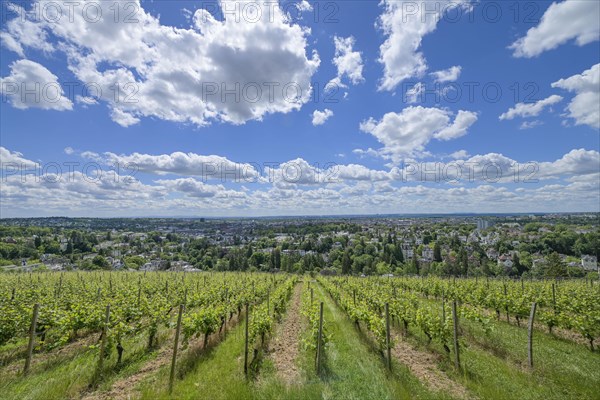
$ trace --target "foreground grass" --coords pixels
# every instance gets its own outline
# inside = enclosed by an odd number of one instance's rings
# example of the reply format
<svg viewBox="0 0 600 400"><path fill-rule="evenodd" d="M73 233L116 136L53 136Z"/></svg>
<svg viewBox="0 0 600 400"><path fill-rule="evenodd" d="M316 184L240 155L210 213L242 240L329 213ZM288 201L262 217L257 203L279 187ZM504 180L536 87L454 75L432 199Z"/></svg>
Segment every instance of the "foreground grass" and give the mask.
<svg viewBox="0 0 600 400"><path fill-rule="evenodd" d="M17 341L7 343L0 347L0 367L7 365L16 360L24 358L26 354L28 340L24 337L16 340Z"/></svg>
<svg viewBox="0 0 600 400"><path fill-rule="evenodd" d="M467 322L463 322L468 336L468 342L474 344L464 350L468 386L483 398L497 399L515 396L521 399L563 400L568 399L600 399L600 355L597 351L593 353L583 345L566 340L553 337L545 333L534 332L534 369L527 367L527 330L501 322L494 322L492 331L487 335L480 326Z"/></svg>
<svg viewBox="0 0 600 400"><path fill-rule="evenodd" d="M550 335L544 332L534 331L534 369L528 368L527 342L527 330L501 321L491 320L491 332L486 332L480 324L466 320L461 320L460 325L464 335L460 337L462 371L457 371L453 365L453 355L448 355L438 343L427 344L427 339L418 328L413 327L409 329L410 334L407 339L414 347L441 355L438 366L452 378L464 386L481 399L499 400L504 399L545 400L600 400L600 351L592 352L584 345Z"/></svg>
<svg viewBox="0 0 600 400"><path fill-rule="evenodd" d="M16 375L5 369L0 369L0 398L4 400L40 399L44 400L80 398L84 392L92 390L104 390L110 387L113 382L134 373L146 362L156 356L156 351L148 352L146 348L147 340L147 334L142 334L127 339L123 344L125 351L124 359L121 365L116 365L116 351L111 351L111 357L105 361L104 369L100 375L97 374L98 350L93 349L83 346L77 351L66 357L46 357L45 361L41 361L34 355L30 372L26 377L19 371ZM164 339L165 332L161 332L160 337Z"/></svg>

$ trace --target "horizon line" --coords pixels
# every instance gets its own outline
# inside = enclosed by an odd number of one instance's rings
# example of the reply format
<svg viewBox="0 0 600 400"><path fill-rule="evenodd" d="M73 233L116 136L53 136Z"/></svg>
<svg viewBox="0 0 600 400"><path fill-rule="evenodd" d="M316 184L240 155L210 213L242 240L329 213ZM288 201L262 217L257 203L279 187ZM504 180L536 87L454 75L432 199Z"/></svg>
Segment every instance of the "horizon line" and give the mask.
<svg viewBox="0 0 600 400"><path fill-rule="evenodd" d="M87 216L60 216L62 215L48 216L0 217L0 221L4 220L33 219L53 219L57 218L68 219L208 219L212 220L229 219L275 219L304 218L308 219L323 218L375 218L398 217L428 217L461 216L465 217L470 216L484 216L488 217L499 216L526 216L530 215L537 216L558 214L556 215L577 214L600 214L600 211L549 211L547 212L510 212L488 213L465 212L445 213L379 213L357 214L316 214L292 215L288 214L274 215L240 216L121 216L109 217Z"/></svg>

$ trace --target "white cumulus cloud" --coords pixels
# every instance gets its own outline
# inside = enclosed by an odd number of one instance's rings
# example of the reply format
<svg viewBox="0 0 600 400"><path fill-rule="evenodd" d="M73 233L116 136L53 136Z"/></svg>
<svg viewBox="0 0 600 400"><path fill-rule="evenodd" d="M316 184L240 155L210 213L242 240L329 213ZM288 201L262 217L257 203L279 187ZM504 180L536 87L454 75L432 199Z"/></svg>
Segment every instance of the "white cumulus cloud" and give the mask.
<svg viewBox="0 0 600 400"><path fill-rule="evenodd" d="M462 66L453 66L445 70L436 71L431 73L435 81L440 83L451 82L457 81L462 71Z"/></svg>
<svg viewBox="0 0 600 400"><path fill-rule="evenodd" d="M380 53L379 62L384 66L384 74L379 86L380 90L393 91L401 81L411 78L423 76L428 68L425 56L421 50L421 44L423 37L435 31L438 23L445 13L456 7L460 7L469 10L469 2L461 0L455 1L444 0L440 1L426 1L418 2L407 0L383 0L381 4L386 8L379 19L378 24L387 37L385 41L380 47Z"/></svg>
<svg viewBox="0 0 600 400"><path fill-rule="evenodd" d="M452 113L447 110L436 108L427 108L420 106L411 106L404 109L399 113L392 112L385 114L381 120L370 119L359 124L361 130L372 135L384 146L379 153L397 162L403 157L421 156L425 150L425 146L434 138L440 140L449 140L457 138L466 134L468 129L477 119L476 113L460 110L452 122Z"/></svg>
<svg viewBox="0 0 600 400"><path fill-rule="evenodd" d="M517 103L515 107L511 108L506 112L500 115L499 120L511 120L517 117L525 118L528 117L535 117L539 115L546 107L550 106L562 101L563 97L557 95L553 95L533 103Z"/></svg>
<svg viewBox="0 0 600 400"><path fill-rule="evenodd" d="M574 119L576 125L587 125L593 128L600 129L600 63L581 73L559 81L552 83L552 87L564 89L577 94L571 101L567 107L568 117Z"/></svg>
<svg viewBox="0 0 600 400"><path fill-rule="evenodd" d="M219 2L225 19L219 21L208 11L200 9L195 12L190 28L181 28L162 24L160 20L146 11L140 0L128 1L128 7L136 9L135 19L102 18L98 21L90 20L83 11L84 3L62 2L50 2L63 10L74 8L71 19L64 17L54 22L36 18L33 8L17 18L23 19L35 27L37 41L26 40L12 18L2 30L3 41L7 47L19 53L31 48L39 48L49 36L55 43L53 57L64 56L70 70L81 83L96 85L96 99L106 104L114 121L123 126L135 125L144 117L153 117L164 120L204 126L214 121L242 124L250 120L260 120L271 113L286 113L298 110L310 99L312 90L311 78L320 64L318 53L309 51L306 39L310 29L291 22L278 3L259 3L249 0L224 0ZM100 7L102 15L114 15L111 2L95 2L95 7ZM50 0L36 0L34 6L41 10ZM248 15L246 10L253 8L259 11Z"/></svg>
<svg viewBox="0 0 600 400"><path fill-rule="evenodd" d="M405 99L406 97L406 102L410 104L415 103L416 103L421 99L423 94L425 90L425 85L421 82L417 82L413 87L408 89L406 92Z"/></svg>
<svg viewBox="0 0 600 400"><path fill-rule="evenodd" d="M40 64L29 60L22 59L12 62L9 67L10 71L10 75L0 79L0 92L8 99L12 106L19 109L38 108L49 110L71 110L73 106L72 102L65 95L56 75Z"/></svg>
<svg viewBox="0 0 600 400"><path fill-rule="evenodd" d="M260 182L267 187L232 189L228 183L210 184L193 177L162 178L144 183L130 176L120 175L111 170L101 175L87 175L78 170L68 174L59 175L48 173L38 176L22 177L19 173L5 175L2 184L2 200L0 210L3 216L49 216L53 215L86 216L212 215L219 216L277 215L338 214L389 213L402 209L408 212L459 212L475 208L483 212L569 211L582 210L600 211L600 154L596 150L575 149L554 161L521 164L518 187L514 188L514 174L516 161L501 154L491 153L453 162L441 167L456 181L451 187L443 186L431 173L437 169L428 167L425 175L417 169L423 167L422 163L416 164L417 170L402 170L398 168L388 171L373 170L359 164L339 165L313 165L300 158L266 169L269 179ZM0 147L0 161L36 165L22 154ZM531 179L551 181L544 186L532 183ZM457 169L463 169L463 174L456 174ZM477 186L462 186L469 182Z"/></svg>
<svg viewBox="0 0 600 400"><path fill-rule="evenodd" d="M550 5L542 17L539 25L528 30L527 34L513 43L510 47L514 52L514 57L524 57L529 58L537 56L546 51L554 49L573 39L577 45L581 46L600 40L600 2L595 0L589 1L583 0L566 0L561 2L555 2Z"/></svg>
<svg viewBox="0 0 600 400"><path fill-rule="evenodd" d="M361 53L353 50L355 39L351 36L346 38L335 36L334 39L335 51L335 55L332 61L337 69L337 76L330 81L326 86L329 88L337 86L340 87L347 87L342 80L346 76L354 86L364 81L363 74L363 62Z"/></svg>
<svg viewBox="0 0 600 400"><path fill-rule="evenodd" d="M317 126L322 125L331 117L335 114L329 109L324 109L323 111L315 110L312 115L312 122L313 126Z"/></svg>
<svg viewBox="0 0 600 400"><path fill-rule="evenodd" d="M111 152L106 152L101 155L91 152L83 152L82 157L91 159L109 165L118 165L123 168L140 172L162 175L170 174L200 177L204 180L225 180L251 182L259 179L260 173L253 164L234 162L225 157L216 155L202 155L194 153L174 152L170 154L162 154L156 155L137 153L119 155Z"/></svg>

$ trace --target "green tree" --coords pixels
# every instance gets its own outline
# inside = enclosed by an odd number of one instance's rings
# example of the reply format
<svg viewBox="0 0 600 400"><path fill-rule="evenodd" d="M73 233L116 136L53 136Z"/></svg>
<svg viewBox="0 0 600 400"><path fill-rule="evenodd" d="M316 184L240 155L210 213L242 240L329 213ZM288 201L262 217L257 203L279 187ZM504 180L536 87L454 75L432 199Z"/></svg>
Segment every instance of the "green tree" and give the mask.
<svg viewBox="0 0 600 400"><path fill-rule="evenodd" d="M412 263L411 261L412 268L417 275L420 273L420 265L418 259L418 255L416 249L417 248L413 248L413 252Z"/></svg>
<svg viewBox="0 0 600 400"><path fill-rule="evenodd" d="M460 270L459 274L465 276L468 274L468 256L465 248L461 246L461 247L458 254L458 260L457 260Z"/></svg>
<svg viewBox="0 0 600 400"><path fill-rule="evenodd" d="M399 244L395 244L395 249L394 256L395 260L399 263L404 263L404 256L400 245Z"/></svg>
<svg viewBox="0 0 600 400"><path fill-rule="evenodd" d="M442 260L441 252L441 248L438 242L436 241L434 245L433 252L433 260L436 262L441 262Z"/></svg>
<svg viewBox="0 0 600 400"><path fill-rule="evenodd" d="M350 257L348 251L345 251L342 257L342 273L344 274L348 274L351 272L352 262L351 258Z"/></svg>
<svg viewBox="0 0 600 400"><path fill-rule="evenodd" d="M106 258L100 255L98 255L94 257L92 261L92 265L100 269L110 269L110 265Z"/></svg>
<svg viewBox="0 0 600 400"><path fill-rule="evenodd" d="M513 255L513 268L516 272L518 276L521 276L527 270L526 266L522 263L518 254Z"/></svg>
<svg viewBox="0 0 600 400"><path fill-rule="evenodd" d="M561 259L558 253L554 252L546 257L546 264L544 270L544 274L548 277L562 277L567 275L567 270L565 265Z"/></svg>
<svg viewBox="0 0 600 400"><path fill-rule="evenodd" d="M144 258L136 255L137 256L131 256L125 257L124 262L126 268L135 269L139 269L146 262Z"/></svg>
<svg viewBox="0 0 600 400"><path fill-rule="evenodd" d="M391 272L389 264L388 264L384 262L378 262L376 266L376 271L378 275L388 274Z"/></svg>
<svg viewBox="0 0 600 400"><path fill-rule="evenodd" d="M273 254L273 260L274 268L279 269L281 269L281 251L279 247L278 247L274 249Z"/></svg>

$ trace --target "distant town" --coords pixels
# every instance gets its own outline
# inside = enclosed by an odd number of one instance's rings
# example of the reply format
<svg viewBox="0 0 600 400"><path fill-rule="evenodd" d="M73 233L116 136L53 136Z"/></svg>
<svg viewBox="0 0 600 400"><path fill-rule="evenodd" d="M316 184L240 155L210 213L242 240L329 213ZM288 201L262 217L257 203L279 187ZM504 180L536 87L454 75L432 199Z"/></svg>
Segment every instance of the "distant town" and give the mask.
<svg viewBox="0 0 600 400"><path fill-rule="evenodd" d="M409 275L517 277L531 278L560 277L599 277L600 237L600 213L579 213L573 214L506 215L376 216L302 218L298 217L241 219L137 218L102 219L90 218L22 218L0 220L0 268L4 271L136 270L141 271L258 271L303 273L312 271L326 275Z"/></svg>

